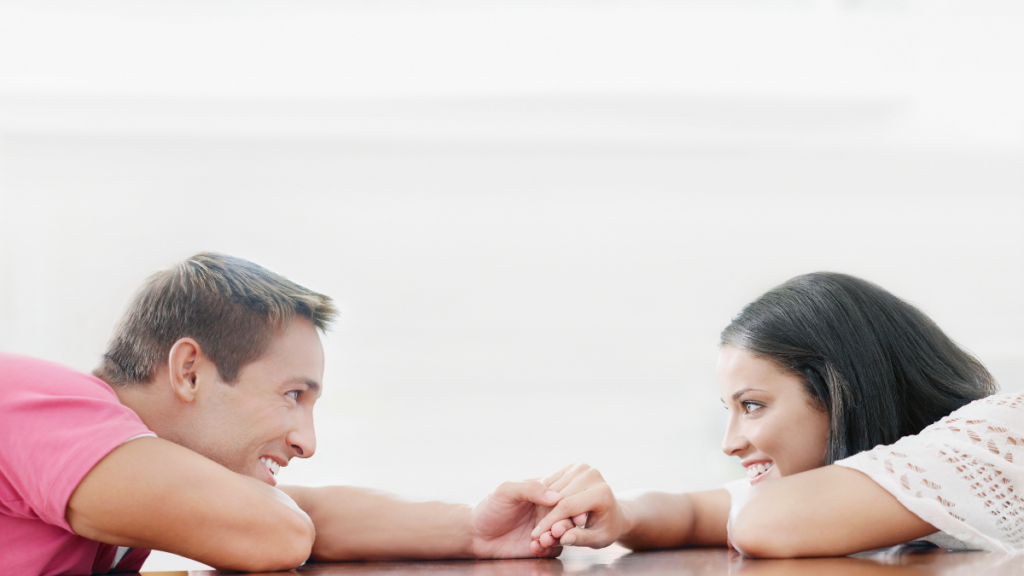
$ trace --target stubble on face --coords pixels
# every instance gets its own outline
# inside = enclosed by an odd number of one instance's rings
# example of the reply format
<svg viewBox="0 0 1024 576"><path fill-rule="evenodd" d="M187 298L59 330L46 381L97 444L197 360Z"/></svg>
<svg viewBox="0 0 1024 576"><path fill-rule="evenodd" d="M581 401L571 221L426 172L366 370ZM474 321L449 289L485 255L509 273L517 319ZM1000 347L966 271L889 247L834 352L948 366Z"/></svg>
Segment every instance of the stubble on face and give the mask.
<svg viewBox="0 0 1024 576"><path fill-rule="evenodd" d="M319 393L319 386L323 376L324 356L322 345L315 327L305 318L296 318L290 325L273 339L267 351L257 360L243 367L236 382L228 384L216 378L204 393L203 402L188 427L182 444L235 472L274 485L276 478L259 458L271 456L278 464L286 466L292 456L309 457L315 450L315 433L312 427L312 409ZM314 383L318 388L314 391L306 382Z"/></svg>

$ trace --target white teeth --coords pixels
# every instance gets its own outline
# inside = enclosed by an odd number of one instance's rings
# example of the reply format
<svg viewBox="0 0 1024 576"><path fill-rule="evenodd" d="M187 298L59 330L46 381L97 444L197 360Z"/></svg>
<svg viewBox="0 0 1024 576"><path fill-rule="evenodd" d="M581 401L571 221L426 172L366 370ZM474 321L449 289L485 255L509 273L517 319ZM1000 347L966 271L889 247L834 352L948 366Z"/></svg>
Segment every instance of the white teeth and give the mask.
<svg viewBox="0 0 1024 576"><path fill-rule="evenodd" d="M280 465L272 459L264 457L262 457L258 460L268 468L272 475L276 477L280 469Z"/></svg>
<svg viewBox="0 0 1024 576"><path fill-rule="evenodd" d="M766 463L758 463L747 467L747 474L748 478L753 478L762 474L768 471L774 466L774 462L770 462Z"/></svg>

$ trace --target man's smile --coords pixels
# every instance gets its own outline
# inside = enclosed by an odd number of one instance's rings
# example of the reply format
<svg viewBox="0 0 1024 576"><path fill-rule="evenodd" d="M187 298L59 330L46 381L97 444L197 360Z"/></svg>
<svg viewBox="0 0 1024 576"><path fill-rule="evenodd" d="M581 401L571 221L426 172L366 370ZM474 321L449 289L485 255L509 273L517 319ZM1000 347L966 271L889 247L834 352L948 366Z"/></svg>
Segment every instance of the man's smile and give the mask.
<svg viewBox="0 0 1024 576"><path fill-rule="evenodd" d="M282 466L287 466L287 462L280 464L277 458L270 456L262 456L258 459L262 465L262 467L268 475L269 481L268 483L272 486L276 486L276 477Z"/></svg>

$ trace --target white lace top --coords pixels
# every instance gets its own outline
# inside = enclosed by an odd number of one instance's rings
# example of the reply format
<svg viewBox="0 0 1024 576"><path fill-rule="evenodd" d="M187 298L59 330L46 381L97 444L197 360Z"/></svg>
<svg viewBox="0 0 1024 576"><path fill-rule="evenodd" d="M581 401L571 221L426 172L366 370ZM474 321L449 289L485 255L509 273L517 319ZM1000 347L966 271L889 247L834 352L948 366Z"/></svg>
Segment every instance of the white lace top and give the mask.
<svg viewBox="0 0 1024 576"><path fill-rule="evenodd" d="M958 549L975 549L1014 554L1024 554L1024 393L993 396L972 402L914 435L903 438L891 445L877 447L840 461L835 464L863 472L894 496L908 509L941 531L925 539L943 547Z"/></svg>

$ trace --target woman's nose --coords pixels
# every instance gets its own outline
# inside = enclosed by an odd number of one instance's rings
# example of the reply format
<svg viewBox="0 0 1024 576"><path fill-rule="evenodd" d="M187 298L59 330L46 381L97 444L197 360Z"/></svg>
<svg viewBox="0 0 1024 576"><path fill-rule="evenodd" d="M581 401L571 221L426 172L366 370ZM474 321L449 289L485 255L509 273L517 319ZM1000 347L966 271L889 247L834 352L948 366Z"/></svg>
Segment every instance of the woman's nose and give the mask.
<svg viewBox="0 0 1024 576"><path fill-rule="evenodd" d="M744 452L749 445L743 434L737 429L738 426L731 417L722 441L721 450L728 456L738 456Z"/></svg>

